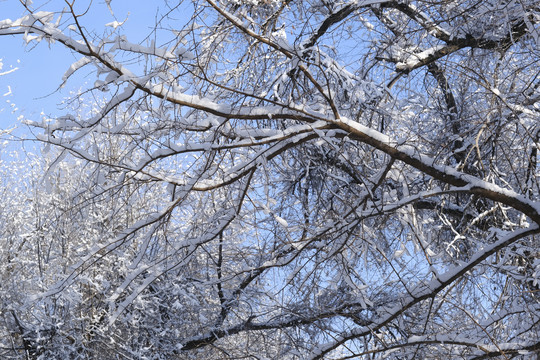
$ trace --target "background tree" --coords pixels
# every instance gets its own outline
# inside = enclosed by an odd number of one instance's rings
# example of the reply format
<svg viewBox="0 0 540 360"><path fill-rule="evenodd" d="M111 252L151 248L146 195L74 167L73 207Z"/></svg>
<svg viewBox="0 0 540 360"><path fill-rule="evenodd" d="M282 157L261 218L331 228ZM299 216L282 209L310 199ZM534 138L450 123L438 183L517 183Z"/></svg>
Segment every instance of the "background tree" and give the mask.
<svg viewBox="0 0 540 360"><path fill-rule="evenodd" d="M18 224L33 224L32 249L46 241L54 257L44 257L42 250L20 251L20 273L4 270L2 277L10 280L2 311L6 335L3 347L10 356L87 358L93 356L148 358L473 358L530 358L540 353L538 280L539 274L540 191L538 166L540 81L538 77L540 9L536 1L229 1L164 2L160 17L146 40L130 39L114 21L100 34L86 30L86 2L68 2L50 12L23 0L28 15L0 23L0 35L22 35L31 43L45 40L72 50L80 59L67 70L63 84L76 72L93 75L95 83L74 96L64 117L26 122L42 130L38 138L59 153L44 175L60 201L37 207L39 196L33 195L30 217ZM40 274L20 296L22 273ZM55 226L40 227L43 217ZM17 246L9 242L8 258ZM20 242L22 229L13 233ZM40 187L29 186L28 195Z"/></svg>

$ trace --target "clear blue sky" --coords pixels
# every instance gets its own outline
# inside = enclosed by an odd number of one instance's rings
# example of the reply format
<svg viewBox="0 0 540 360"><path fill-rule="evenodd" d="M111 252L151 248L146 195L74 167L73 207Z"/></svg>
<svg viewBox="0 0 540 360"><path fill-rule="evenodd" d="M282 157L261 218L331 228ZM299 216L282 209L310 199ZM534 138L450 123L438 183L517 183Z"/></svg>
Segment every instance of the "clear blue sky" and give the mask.
<svg viewBox="0 0 540 360"><path fill-rule="evenodd" d="M86 80L93 82L92 78L76 77L69 82L64 89L57 91L63 75L70 65L79 58L59 44L49 45L45 40L38 44L31 43L27 46L22 36L0 36L0 58L3 64L0 74L15 68L19 68L15 71L0 77L0 129L10 128L17 123L20 116L36 121L41 119L41 111L50 116L58 115L62 113L58 106L70 91L77 90ZM155 22L157 9L162 3L149 0L111 0L111 7L115 17L111 14L104 0L94 0L90 11L80 20L85 27L100 35L106 30L105 24L116 20L121 22L128 18L122 30L131 42L140 42L149 34ZM0 21L8 18L14 20L22 15L23 9L18 0L0 0ZM42 1L34 0L33 8L45 11L58 11L67 6L63 0ZM77 0L76 3L80 10L84 9L91 1L87 0ZM42 3L46 4L40 7Z"/></svg>

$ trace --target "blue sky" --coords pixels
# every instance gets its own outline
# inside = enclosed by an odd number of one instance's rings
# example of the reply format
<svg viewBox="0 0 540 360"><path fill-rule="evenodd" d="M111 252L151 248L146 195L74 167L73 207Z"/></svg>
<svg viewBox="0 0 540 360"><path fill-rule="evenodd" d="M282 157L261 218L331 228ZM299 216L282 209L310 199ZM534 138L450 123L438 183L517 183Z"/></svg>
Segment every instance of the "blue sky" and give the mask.
<svg viewBox="0 0 540 360"><path fill-rule="evenodd" d="M79 58L68 50L58 44L49 45L45 40L38 44L32 43L27 45L21 36L1 36L0 41L0 58L3 64L0 73L8 72L16 67L18 69L0 77L0 129L8 129L17 124L20 116L36 121L41 119L41 112L51 117L63 113L59 108L63 99L69 96L70 91L76 90L87 81L94 81L91 76L87 79L81 75L72 79L66 84L65 88L58 90L63 75L70 65ZM114 18L104 0L92 1L91 11L80 19L83 26L99 35L112 28L108 28L104 25L115 20L121 22L127 19L123 27L123 31L131 42L141 42L151 30L156 18L157 3L152 1L140 1L112 0L110 4L114 14ZM0 0L0 21L8 18L13 20L21 16L23 9L18 0ZM65 1L57 0L50 1L34 1L34 8L45 11L57 11L63 9L66 5ZM90 1L85 0L75 2L79 7L79 11L83 12ZM39 7L42 2L45 6Z"/></svg>

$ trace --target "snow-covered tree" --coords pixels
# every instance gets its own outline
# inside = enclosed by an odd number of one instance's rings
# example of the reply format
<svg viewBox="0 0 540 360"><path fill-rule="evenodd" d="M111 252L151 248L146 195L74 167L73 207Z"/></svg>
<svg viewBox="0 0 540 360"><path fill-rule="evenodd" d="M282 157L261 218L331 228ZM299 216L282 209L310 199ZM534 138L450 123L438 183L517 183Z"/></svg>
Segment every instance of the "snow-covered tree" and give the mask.
<svg viewBox="0 0 540 360"><path fill-rule="evenodd" d="M27 201L12 204L23 212L2 233L2 308L5 356L35 358L261 358L296 359L535 358L540 352L540 171L538 166L540 139L540 7L536 0L438 1L360 0L342 1L208 0L187 2L164 1L154 27L145 39L134 39L113 16L116 3L66 2L55 8L53 3L20 1L27 14L16 20L0 20L0 36L21 35L30 44L48 42L52 48L68 47L78 58L58 83L68 87L74 74L85 74L91 85L75 93L61 117L26 120L50 150L41 164L25 184ZM91 30L89 5L103 24L102 30Z"/></svg>

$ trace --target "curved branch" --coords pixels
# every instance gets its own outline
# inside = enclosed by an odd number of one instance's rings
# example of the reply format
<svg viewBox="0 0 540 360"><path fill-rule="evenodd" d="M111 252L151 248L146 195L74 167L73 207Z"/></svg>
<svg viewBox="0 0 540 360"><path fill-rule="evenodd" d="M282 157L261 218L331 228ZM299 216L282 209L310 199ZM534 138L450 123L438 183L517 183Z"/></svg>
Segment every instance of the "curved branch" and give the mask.
<svg viewBox="0 0 540 360"><path fill-rule="evenodd" d="M332 342L323 346L313 352L311 359L323 359L325 355L342 345L351 340L363 337L375 332L388 324L409 309L422 301L433 297L460 278L466 273L471 270L490 256L523 238L532 235L540 233L540 227L537 225L527 229L521 229L504 236L486 249L474 255L468 263L451 270L435 279L426 285L427 289L421 287L412 292L413 296L401 299L401 305L398 309L392 308L388 309L388 314L375 324L356 329L344 334Z"/></svg>

